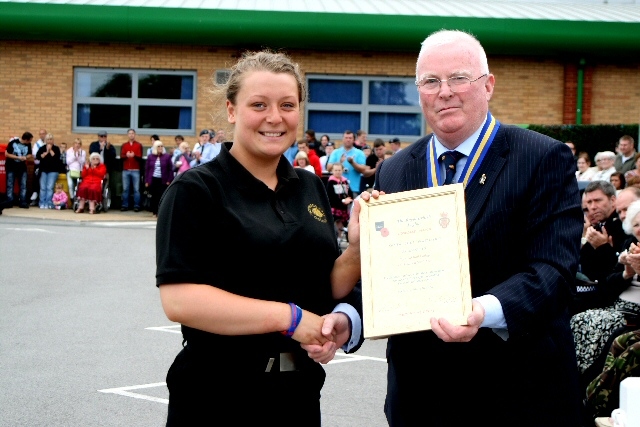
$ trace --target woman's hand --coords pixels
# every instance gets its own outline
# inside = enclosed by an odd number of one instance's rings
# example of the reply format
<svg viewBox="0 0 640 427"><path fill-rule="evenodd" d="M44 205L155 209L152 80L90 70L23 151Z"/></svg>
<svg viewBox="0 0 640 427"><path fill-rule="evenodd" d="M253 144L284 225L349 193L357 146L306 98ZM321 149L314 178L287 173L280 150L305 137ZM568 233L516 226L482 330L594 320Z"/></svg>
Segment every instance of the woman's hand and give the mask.
<svg viewBox="0 0 640 427"><path fill-rule="evenodd" d="M303 310L302 318L301 318L300 323L292 336L293 339L305 345L324 345L329 339L322 334L322 326L324 322L323 318L309 311Z"/></svg>
<svg viewBox="0 0 640 427"><path fill-rule="evenodd" d="M302 348L306 350L310 358L319 363L325 364L330 362L335 356L336 351L346 343L351 334L348 317L343 313L337 312L323 316L324 322L322 328L322 333L329 340L322 345L309 345L301 344Z"/></svg>

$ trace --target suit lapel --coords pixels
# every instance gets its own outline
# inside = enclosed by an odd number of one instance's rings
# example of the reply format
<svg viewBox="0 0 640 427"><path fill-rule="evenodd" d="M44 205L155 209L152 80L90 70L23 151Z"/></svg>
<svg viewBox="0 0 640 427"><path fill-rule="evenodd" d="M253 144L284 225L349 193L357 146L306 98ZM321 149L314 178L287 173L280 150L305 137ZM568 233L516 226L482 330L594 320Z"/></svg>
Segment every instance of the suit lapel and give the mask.
<svg viewBox="0 0 640 427"><path fill-rule="evenodd" d="M427 186L427 175L426 152L428 144L431 139L431 135L427 135L424 139L415 143L410 147L411 151L412 159L404 170L405 176L405 181L407 186L406 190L414 190L428 187Z"/></svg>
<svg viewBox="0 0 640 427"><path fill-rule="evenodd" d="M506 158L509 148L506 138L505 127L501 126L490 148L473 178L468 184L465 190L467 225L467 229L470 231L487 198L493 187L499 174L506 162Z"/></svg>

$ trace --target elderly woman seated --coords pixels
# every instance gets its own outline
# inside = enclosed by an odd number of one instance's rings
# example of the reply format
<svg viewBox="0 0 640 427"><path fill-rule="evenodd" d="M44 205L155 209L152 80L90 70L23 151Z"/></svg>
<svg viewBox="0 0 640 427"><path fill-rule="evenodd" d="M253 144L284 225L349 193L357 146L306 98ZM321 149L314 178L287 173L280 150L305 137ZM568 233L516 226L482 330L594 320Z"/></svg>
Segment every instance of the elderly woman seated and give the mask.
<svg viewBox="0 0 640 427"><path fill-rule="evenodd" d="M80 213L84 212L85 205L88 200L89 204L89 214L95 214L96 204L102 202L102 182L107 172L105 165L101 161L100 153L95 152L90 155L89 162L84 164L81 174L82 179L78 187L77 194L79 201L78 207L75 213Z"/></svg>

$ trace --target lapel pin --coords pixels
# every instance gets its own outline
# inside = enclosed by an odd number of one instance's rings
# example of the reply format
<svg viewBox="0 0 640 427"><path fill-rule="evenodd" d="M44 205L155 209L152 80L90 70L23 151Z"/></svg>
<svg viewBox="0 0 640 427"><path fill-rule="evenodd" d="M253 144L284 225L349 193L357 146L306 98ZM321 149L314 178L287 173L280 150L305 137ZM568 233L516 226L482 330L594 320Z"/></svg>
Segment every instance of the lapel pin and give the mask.
<svg viewBox="0 0 640 427"><path fill-rule="evenodd" d="M487 175L483 174L482 175L479 182L482 185L484 185L486 180L486 176Z"/></svg>

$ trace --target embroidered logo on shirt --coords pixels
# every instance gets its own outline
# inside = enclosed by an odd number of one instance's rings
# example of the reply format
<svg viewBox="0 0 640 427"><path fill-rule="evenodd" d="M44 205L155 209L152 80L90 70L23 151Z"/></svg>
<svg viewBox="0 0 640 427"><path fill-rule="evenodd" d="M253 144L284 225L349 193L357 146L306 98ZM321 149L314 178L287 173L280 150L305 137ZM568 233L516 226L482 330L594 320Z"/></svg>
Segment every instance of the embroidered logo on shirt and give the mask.
<svg viewBox="0 0 640 427"><path fill-rule="evenodd" d="M322 209L320 209L317 205L313 204L309 204L308 206L308 210L311 215L317 220L323 223L327 223L327 219L325 214Z"/></svg>

